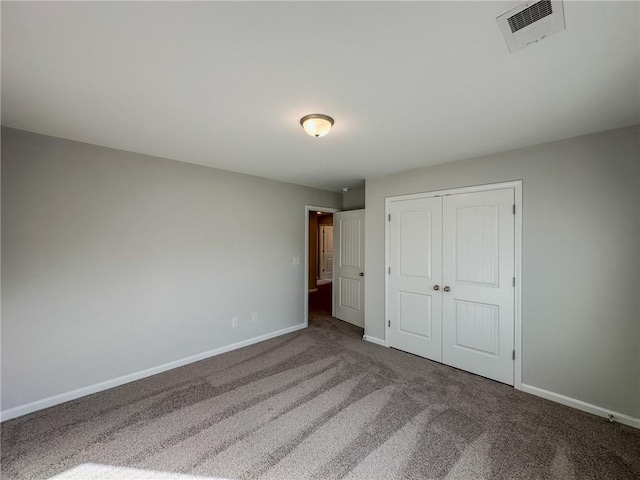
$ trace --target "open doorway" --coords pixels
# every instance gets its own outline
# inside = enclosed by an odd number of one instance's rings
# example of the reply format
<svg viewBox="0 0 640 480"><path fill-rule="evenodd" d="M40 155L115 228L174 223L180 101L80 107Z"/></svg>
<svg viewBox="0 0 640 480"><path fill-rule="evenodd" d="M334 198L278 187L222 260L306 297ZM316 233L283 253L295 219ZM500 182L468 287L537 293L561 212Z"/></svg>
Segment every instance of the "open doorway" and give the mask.
<svg viewBox="0 0 640 480"><path fill-rule="evenodd" d="M308 266L309 264L308 313L309 317L328 316L332 315L333 281L333 212L309 211L309 231L308 235L309 245Z"/></svg>
<svg viewBox="0 0 640 480"><path fill-rule="evenodd" d="M331 208L307 206L305 211L306 239L306 264L305 315L307 325L309 318L332 316L334 311L333 298L333 279L334 267L333 244L333 214L339 211Z"/></svg>

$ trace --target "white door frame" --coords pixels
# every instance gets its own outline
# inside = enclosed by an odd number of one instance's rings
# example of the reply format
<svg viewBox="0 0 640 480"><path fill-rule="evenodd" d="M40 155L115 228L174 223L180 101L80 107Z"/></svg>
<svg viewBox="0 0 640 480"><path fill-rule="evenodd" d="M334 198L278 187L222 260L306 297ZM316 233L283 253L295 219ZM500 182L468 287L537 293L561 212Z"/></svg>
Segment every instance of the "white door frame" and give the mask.
<svg viewBox="0 0 640 480"><path fill-rule="evenodd" d="M405 195L390 196L385 198L385 318L385 345L389 347L388 339L389 319L387 296L388 296L388 277L387 272L389 268L389 253L390 235L388 219L390 202L395 200L442 196L486 191L509 188L514 188L516 210L515 215L515 229L514 233L515 245L515 276L516 280L515 291L514 336L515 359L514 366L514 388L522 391L522 180L513 181L490 184L470 186Z"/></svg>
<svg viewBox="0 0 640 480"><path fill-rule="evenodd" d="M304 227L305 237L304 253L305 251L304 260L304 322L305 328L308 327L308 309L309 281L308 277L309 271L309 213L312 211L327 213L336 213L340 211L339 209L309 205L305 205L305 212ZM333 295L332 297L332 314L334 313L335 305L333 305ZM333 269L335 270L335 256Z"/></svg>

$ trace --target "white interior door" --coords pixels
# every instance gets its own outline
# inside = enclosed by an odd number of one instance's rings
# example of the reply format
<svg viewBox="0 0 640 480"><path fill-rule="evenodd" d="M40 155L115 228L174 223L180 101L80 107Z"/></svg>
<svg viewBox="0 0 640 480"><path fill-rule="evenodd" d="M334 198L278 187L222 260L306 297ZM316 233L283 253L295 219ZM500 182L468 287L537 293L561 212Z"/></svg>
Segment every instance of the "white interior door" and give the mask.
<svg viewBox="0 0 640 480"><path fill-rule="evenodd" d="M437 361L508 384L514 385L515 269L515 219L514 212L515 192L513 187L468 193L392 199L388 204L387 341L390 346Z"/></svg>
<svg viewBox="0 0 640 480"><path fill-rule="evenodd" d="M333 219L334 240L333 244L334 252L334 277L333 288L335 317L364 328L364 210L354 210L335 213Z"/></svg>
<svg viewBox="0 0 640 480"><path fill-rule="evenodd" d="M333 277L333 226L326 225L322 225L320 229L321 259L321 278L324 280L331 280Z"/></svg>
<svg viewBox="0 0 640 480"><path fill-rule="evenodd" d="M514 381L514 279L515 274L514 245L514 189L505 189L443 196L443 363L505 383L513 385Z"/></svg>
<svg viewBox="0 0 640 480"><path fill-rule="evenodd" d="M441 319L442 311L442 297L440 289L442 277L442 200L439 196L390 202L388 212L389 216L388 299L388 342L390 346L437 361L442 361Z"/></svg>

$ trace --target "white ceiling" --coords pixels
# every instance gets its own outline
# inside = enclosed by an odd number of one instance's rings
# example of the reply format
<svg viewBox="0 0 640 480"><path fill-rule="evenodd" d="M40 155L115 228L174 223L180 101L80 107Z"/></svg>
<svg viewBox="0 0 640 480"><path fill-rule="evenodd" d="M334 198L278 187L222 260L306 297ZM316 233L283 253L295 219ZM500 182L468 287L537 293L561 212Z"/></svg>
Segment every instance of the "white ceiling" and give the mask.
<svg viewBox="0 0 640 480"><path fill-rule="evenodd" d="M520 2L353 2L109 3L2 2L2 123L7 126L70 139L333 190L358 184L361 179L635 124L640 121L639 6L637 2L565 2L567 30L519 52L510 55L494 19ZM307 136L297 122L309 112L332 115L336 122L331 134L318 140Z"/></svg>

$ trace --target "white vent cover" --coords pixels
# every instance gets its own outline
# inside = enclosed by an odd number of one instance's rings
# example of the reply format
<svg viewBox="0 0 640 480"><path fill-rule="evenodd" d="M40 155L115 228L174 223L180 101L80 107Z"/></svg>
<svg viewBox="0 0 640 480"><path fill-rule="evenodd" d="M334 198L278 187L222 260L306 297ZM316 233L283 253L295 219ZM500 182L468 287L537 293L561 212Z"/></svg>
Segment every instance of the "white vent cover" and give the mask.
<svg viewBox="0 0 640 480"><path fill-rule="evenodd" d="M497 21L509 49L512 53L549 36L566 29L565 24L563 5L562 1L544 0L536 2L529 1L522 4L497 17Z"/></svg>

